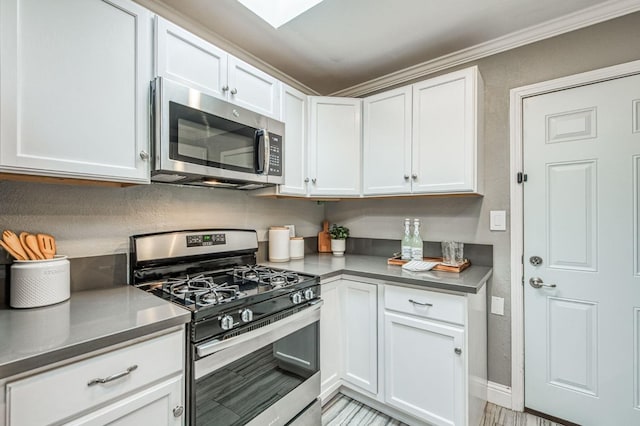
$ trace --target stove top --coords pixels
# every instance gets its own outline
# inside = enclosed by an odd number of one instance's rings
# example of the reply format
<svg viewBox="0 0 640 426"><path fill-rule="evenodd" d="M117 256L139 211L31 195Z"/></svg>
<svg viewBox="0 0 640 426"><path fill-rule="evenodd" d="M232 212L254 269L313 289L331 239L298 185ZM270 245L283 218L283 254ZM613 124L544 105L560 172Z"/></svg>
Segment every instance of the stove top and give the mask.
<svg viewBox="0 0 640 426"><path fill-rule="evenodd" d="M252 303L259 299L264 300L271 293L275 296L284 292L297 290L305 286L305 282L314 282L316 277L285 270L280 270L258 265L243 265L225 270L174 277L138 284L138 287L151 292L191 310L196 311L218 307L236 301L247 299L245 303Z"/></svg>
<svg viewBox="0 0 640 426"><path fill-rule="evenodd" d="M177 304L193 313L189 329L191 341L196 342L248 330L285 313L305 308L319 302L320 290L319 277L291 271L257 265L257 235L254 230L206 230L166 232L134 236L130 237L130 284Z"/></svg>

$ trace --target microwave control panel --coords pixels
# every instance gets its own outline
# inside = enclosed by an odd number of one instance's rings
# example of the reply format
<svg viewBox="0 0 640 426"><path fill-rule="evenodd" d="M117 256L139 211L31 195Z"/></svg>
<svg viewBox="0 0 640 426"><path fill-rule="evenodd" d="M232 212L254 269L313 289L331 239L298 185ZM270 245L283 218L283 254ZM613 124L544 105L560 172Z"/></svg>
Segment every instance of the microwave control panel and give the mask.
<svg viewBox="0 0 640 426"><path fill-rule="evenodd" d="M274 134L269 134L269 140L270 158L268 168L268 175L275 176L282 176L282 151L282 137L278 135Z"/></svg>

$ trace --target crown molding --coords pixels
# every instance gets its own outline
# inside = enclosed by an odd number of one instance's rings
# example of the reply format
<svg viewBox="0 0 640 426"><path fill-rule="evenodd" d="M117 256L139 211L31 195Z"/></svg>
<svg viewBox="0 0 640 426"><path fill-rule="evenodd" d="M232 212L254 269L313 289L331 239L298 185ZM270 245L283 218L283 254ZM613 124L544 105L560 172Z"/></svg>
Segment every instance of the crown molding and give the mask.
<svg viewBox="0 0 640 426"><path fill-rule="evenodd" d="M329 96L343 96L358 97L426 76L430 74L532 43L566 33L628 14L640 10L640 2L636 0L613 0L530 27L506 35L450 54L409 67L369 81L334 92Z"/></svg>

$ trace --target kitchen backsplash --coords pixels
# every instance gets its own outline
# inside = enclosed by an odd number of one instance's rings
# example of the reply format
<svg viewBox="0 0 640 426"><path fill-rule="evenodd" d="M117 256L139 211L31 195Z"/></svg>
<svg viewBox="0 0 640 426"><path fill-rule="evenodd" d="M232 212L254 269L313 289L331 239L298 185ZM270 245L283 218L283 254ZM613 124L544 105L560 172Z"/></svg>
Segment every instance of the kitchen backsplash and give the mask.
<svg viewBox="0 0 640 426"><path fill-rule="evenodd" d="M120 254L74 258L70 258L71 287L72 292L123 285L128 283L128 254ZM399 250L400 240L394 240L363 238L348 238L346 253L388 257ZM467 243L464 247L466 258L470 259L471 263L476 265L493 266L493 247L489 245ZM10 266L10 259L6 257L1 257L0 264L0 305L8 305L9 295L8 275ZM430 257L440 256L440 242L426 242L424 244L424 255ZM317 254L317 237L307 237L305 241L305 254ZM268 242L259 242L257 257L259 263L265 262L268 258Z"/></svg>

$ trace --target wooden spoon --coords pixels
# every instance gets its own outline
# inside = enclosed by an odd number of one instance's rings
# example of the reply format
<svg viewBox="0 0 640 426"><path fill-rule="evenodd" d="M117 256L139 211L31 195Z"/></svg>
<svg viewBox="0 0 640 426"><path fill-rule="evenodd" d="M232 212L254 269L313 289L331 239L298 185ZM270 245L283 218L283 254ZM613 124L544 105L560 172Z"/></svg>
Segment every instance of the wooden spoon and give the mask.
<svg viewBox="0 0 640 426"><path fill-rule="evenodd" d="M37 241L40 252L44 255L46 259L52 259L56 253L56 246L55 239L51 235L45 234L37 234Z"/></svg>
<svg viewBox="0 0 640 426"><path fill-rule="evenodd" d="M26 241L27 245L29 248L35 255L38 260L42 260L46 259L45 255L40 251L38 242L36 236L32 234L28 234L26 237Z"/></svg>
<svg viewBox="0 0 640 426"><path fill-rule="evenodd" d="M29 257L30 260L38 260L38 258L34 252L30 249L26 241L26 237L30 234L27 232L21 232L19 235L19 239L23 248Z"/></svg>
<svg viewBox="0 0 640 426"><path fill-rule="evenodd" d="M18 254L23 258L19 260L29 260L29 257L22 247L20 240L16 234L9 230L5 230L2 235L5 244L12 249L16 253Z"/></svg>
<svg viewBox="0 0 640 426"><path fill-rule="evenodd" d="M7 245L4 241L0 240L0 246L1 246L12 256L17 260L30 260L27 258L23 258L20 254L15 252L11 247Z"/></svg>

